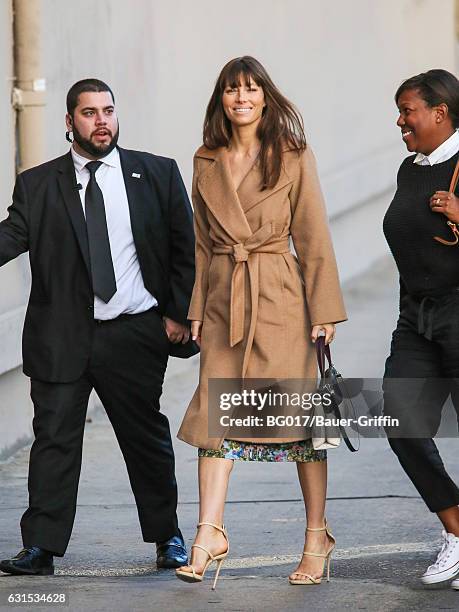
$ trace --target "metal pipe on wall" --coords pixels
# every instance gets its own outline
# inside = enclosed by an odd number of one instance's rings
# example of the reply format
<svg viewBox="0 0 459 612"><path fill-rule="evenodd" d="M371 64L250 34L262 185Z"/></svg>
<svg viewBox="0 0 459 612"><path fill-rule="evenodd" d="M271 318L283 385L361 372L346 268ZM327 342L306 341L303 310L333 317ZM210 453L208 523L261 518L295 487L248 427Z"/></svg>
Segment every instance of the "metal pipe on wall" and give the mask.
<svg viewBox="0 0 459 612"><path fill-rule="evenodd" d="M17 114L17 172L21 171L41 163L45 160L45 104L46 82L43 77L42 66L41 31L41 0L13 0L13 34L15 78L15 86L13 90L13 105Z"/></svg>

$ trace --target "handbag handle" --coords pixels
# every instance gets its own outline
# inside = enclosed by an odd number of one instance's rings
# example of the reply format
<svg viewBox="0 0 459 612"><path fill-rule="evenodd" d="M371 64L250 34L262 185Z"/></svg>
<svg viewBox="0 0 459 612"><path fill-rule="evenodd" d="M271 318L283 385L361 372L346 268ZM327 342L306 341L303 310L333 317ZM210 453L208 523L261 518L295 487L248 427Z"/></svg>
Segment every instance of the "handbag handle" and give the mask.
<svg viewBox="0 0 459 612"><path fill-rule="evenodd" d="M325 336L319 336L316 340L316 352L319 370L322 378L324 377L326 363L326 358L330 367L332 366L330 346L325 344Z"/></svg>
<svg viewBox="0 0 459 612"><path fill-rule="evenodd" d="M326 365L325 360L327 360L330 368L332 364L330 346L325 344L325 336L319 336L316 341L316 351L319 370L322 378L325 378L325 367ZM339 427L340 432L346 445L351 452L355 452L359 449L353 445L348 436L346 431L340 422ZM342 417L337 403L333 402L332 404L335 417L340 421Z"/></svg>
<svg viewBox="0 0 459 612"><path fill-rule="evenodd" d="M454 237L454 241L449 241L442 238L438 236L434 236L435 240L445 245L449 246L453 246L459 243L459 231L456 224L448 220L447 223L453 233ZM451 180L449 188L449 193L452 194L455 192L459 178L459 157L458 159Z"/></svg>
<svg viewBox="0 0 459 612"><path fill-rule="evenodd" d="M452 178L450 184L449 189L449 193L454 193L456 189L459 178L459 158L458 158Z"/></svg>

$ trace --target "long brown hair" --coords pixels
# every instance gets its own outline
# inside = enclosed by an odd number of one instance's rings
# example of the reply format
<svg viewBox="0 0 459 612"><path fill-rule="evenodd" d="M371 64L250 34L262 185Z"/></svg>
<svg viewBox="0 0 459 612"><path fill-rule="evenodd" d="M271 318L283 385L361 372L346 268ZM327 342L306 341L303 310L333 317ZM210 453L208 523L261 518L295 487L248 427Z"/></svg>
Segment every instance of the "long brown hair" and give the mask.
<svg viewBox="0 0 459 612"><path fill-rule="evenodd" d="M272 81L266 70L259 61L249 55L230 60L222 69L207 107L204 123L203 134L204 145L210 149L215 149L221 146L227 147L231 138L232 132L231 122L226 116L222 103L222 97L226 87L239 87L241 78L245 80L245 85L250 86L251 79L263 89L266 105L257 128L257 136L262 144L259 155L262 177L261 189L271 188L275 186L279 179L282 166L282 150L286 146L299 152L305 151L306 143L302 117L293 104L286 98L282 94Z"/></svg>

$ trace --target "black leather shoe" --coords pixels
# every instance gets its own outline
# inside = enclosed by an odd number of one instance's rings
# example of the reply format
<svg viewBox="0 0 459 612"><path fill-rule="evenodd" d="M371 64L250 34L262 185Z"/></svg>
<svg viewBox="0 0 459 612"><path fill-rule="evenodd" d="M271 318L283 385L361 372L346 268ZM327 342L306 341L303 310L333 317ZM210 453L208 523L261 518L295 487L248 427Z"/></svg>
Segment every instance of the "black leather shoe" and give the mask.
<svg viewBox="0 0 459 612"><path fill-rule="evenodd" d="M186 547L180 531L179 534L174 536L165 542L156 543L157 558L156 562L158 568L177 568L187 564L188 560Z"/></svg>
<svg viewBox="0 0 459 612"><path fill-rule="evenodd" d="M0 571L14 575L50 575L54 574L53 555L49 552L44 550L36 546L22 549L14 558L0 561Z"/></svg>

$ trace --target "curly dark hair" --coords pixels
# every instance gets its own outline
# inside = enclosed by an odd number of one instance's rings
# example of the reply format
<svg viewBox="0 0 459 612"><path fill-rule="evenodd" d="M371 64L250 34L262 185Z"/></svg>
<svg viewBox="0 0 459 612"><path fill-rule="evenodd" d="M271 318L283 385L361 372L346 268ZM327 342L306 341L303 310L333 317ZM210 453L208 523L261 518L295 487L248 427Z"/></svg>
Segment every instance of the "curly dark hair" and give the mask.
<svg viewBox="0 0 459 612"><path fill-rule="evenodd" d="M110 92L114 104L115 100L114 95L110 87L104 82L98 79L92 78L86 78L75 83L68 91L66 101L67 111L73 118L74 111L78 103L79 94L86 92Z"/></svg>
<svg viewBox="0 0 459 612"><path fill-rule="evenodd" d="M443 69L433 69L426 72L414 76L402 82L395 94L395 101L397 105L400 96L404 91L411 90L417 91L426 104L431 108L439 105L443 103L447 105L449 114L454 128L459 128L459 81L454 75Z"/></svg>

